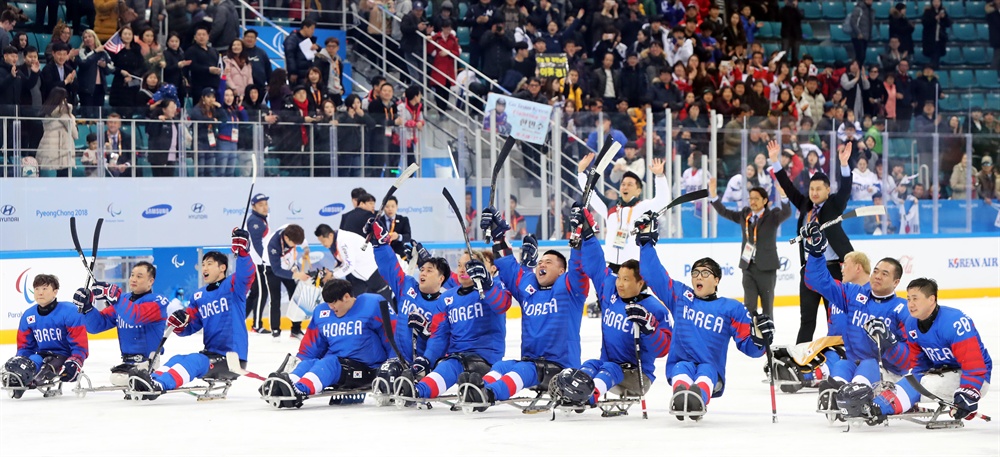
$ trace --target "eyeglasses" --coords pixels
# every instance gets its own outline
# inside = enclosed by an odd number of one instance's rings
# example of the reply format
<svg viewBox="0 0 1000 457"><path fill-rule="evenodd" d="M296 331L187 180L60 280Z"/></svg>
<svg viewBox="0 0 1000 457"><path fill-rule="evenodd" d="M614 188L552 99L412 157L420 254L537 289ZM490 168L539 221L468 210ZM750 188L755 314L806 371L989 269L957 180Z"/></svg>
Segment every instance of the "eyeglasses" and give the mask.
<svg viewBox="0 0 1000 457"><path fill-rule="evenodd" d="M692 270L691 274L692 278L696 278L700 276L702 278L707 278L713 276L714 276L713 272L709 270Z"/></svg>

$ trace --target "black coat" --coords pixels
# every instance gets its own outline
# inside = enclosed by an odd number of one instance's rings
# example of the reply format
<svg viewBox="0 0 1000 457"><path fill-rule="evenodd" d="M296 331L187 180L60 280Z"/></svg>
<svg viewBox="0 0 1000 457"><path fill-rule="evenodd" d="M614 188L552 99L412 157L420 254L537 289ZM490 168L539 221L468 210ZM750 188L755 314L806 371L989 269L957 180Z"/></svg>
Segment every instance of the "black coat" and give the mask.
<svg viewBox="0 0 1000 457"><path fill-rule="evenodd" d="M297 75L299 84L305 82L308 75L308 71L312 64L305 56L299 47L301 42L305 40L309 40L315 42L314 38L310 39L302 36L298 30L286 37L283 45L286 58L286 66L290 81L292 75Z"/></svg>
<svg viewBox="0 0 1000 457"><path fill-rule="evenodd" d="M369 219L376 215L372 212L359 208L355 208L350 211L342 215L339 229L358 234L360 236L365 237L364 228Z"/></svg>
<svg viewBox="0 0 1000 457"><path fill-rule="evenodd" d="M162 74L163 82L174 85L178 92L179 99L183 101L187 93L187 88L185 85L184 80L188 72L187 67L183 68L179 67L179 62L186 60L185 55L183 50L179 49L175 51L168 48L164 50L164 57L166 64Z"/></svg>
<svg viewBox="0 0 1000 457"><path fill-rule="evenodd" d="M17 111L17 106L20 101L22 90L22 85L25 80L24 76L19 71L16 77L12 73L12 66L4 62L0 62L0 115L7 116L14 116Z"/></svg>
<svg viewBox="0 0 1000 457"><path fill-rule="evenodd" d="M373 118L366 113L361 115L352 117L346 112L342 112L337 115L338 124L338 151L342 153L357 153L362 152L363 144L362 140L367 131L375 127L375 122ZM361 124L361 126L351 125L352 124Z"/></svg>
<svg viewBox="0 0 1000 457"><path fill-rule="evenodd" d="M911 24L909 19L903 16L890 16L889 21L889 33L890 37L897 37L900 43L899 51L908 51L911 59L914 50L913 37L914 26Z"/></svg>
<svg viewBox="0 0 1000 457"><path fill-rule="evenodd" d="M141 80L146 67L138 45L133 45L128 48L124 48L113 57L114 65L114 75L109 93L109 104L116 109L133 107L140 87L139 85L130 86L125 82L125 78L121 73L122 69L127 72L133 77Z"/></svg>
<svg viewBox="0 0 1000 457"><path fill-rule="evenodd" d="M986 20L988 25L990 46L994 48L1000 48L1000 10L994 10L993 12L986 15Z"/></svg>
<svg viewBox="0 0 1000 457"><path fill-rule="evenodd" d="M922 18L923 28L922 34L923 46L923 54L928 57L939 57L945 54L947 39L947 30L951 25L951 18L947 14L939 21L936 17L939 11L944 11L943 6L937 10L932 7L925 8Z"/></svg>
<svg viewBox="0 0 1000 457"><path fill-rule="evenodd" d="M212 74L209 69L212 67L219 67L219 54L211 47L204 49L195 43L184 52L185 60L191 60L191 64L188 68L190 72L189 81L191 88L190 94L195 104L200 100L201 93L204 88L210 88L214 90L218 90L220 83L220 76Z"/></svg>
<svg viewBox="0 0 1000 457"><path fill-rule="evenodd" d="M398 214L385 227L398 234L398 238L390 243L393 250L398 255L403 256L405 253L405 243L409 242L412 238L409 220L406 216L402 216ZM382 220L387 221L389 217L383 216Z"/></svg>
<svg viewBox="0 0 1000 457"><path fill-rule="evenodd" d="M805 18L803 13L799 8L787 3L780 11L781 23L781 39L787 39L802 40L802 24Z"/></svg>
<svg viewBox="0 0 1000 457"><path fill-rule="evenodd" d="M917 103L915 110L920 113L923 109L924 102L928 100L933 101L937 100L941 92L940 84L939 80L936 76L930 79L925 78L921 75L913 80L911 91L913 97L912 101Z"/></svg>
<svg viewBox="0 0 1000 457"><path fill-rule="evenodd" d="M41 93L43 101L48 98L48 96L54 88L59 87L66 89L68 93L67 101L71 104L75 104L79 78L79 74L68 86L64 82L64 78L59 77L58 69L54 63L50 63L41 68ZM68 60L64 66L66 75L75 70L75 66L71 64Z"/></svg>
<svg viewBox="0 0 1000 457"><path fill-rule="evenodd" d="M728 210L719 199L715 199L711 204L721 217L732 221L741 226L742 240L741 251L748 241L748 236L757 238L749 240L756 246L756 252L753 258L753 263L761 270L777 270L780 266L779 257L777 251L777 232L781 224L791 216L791 206L784 203L779 211L773 208L765 208L756 223L751 224L748 218L752 212L749 206L736 210ZM739 267L745 269L749 268L749 263L741 259ZM749 223L751 228L746 229Z"/></svg>
<svg viewBox="0 0 1000 457"><path fill-rule="evenodd" d="M830 196L819 210L818 220L820 224L830 221L840 216L844 211L851 196L851 189L853 182L853 176L849 174L845 176L841 176L837 193ZM788 197L790 203L800 210L797 222L797 232L803 225L804 220L809 216L814 207L813 202L797 188L788 176L787 170L783 169L776 173L776 178ZM830 246L841 260L854 249L850 241L843 229L842 225L838 224L827 228L824 232ZM803 244L799 243L800 263L805 267L805 256ZM833 174L840 175L838 170Z"/></svg>
<svg viewBox="0 0 1000 457"><path fill-rule="evenodd" d="M914 109L912 106L913 100L912 89L914 80L907 75L900 75L897 70L895 77L896 93L904 95L902 99L897 99L896 104L896 110L897 120L907 121L913 117Z"/></svg>
<svg viewBox="0 0 1000 457"><path fill-rule="evenodd" d="M479 41L479 45L482 51L482 73L494 80L500 80L506 71L511 68L512 52L515 44L511 34L496 34L491 31L487 31Z"/></svg>
<svg viewBox="0 0 1000 457"><path fill-rule="evenodd" d="M252 69L252 77L255 84L262 87L269 83L272 69L271 61L265 50L258 46L251 48L246 48L247 58L251 65Z"/></svg>
<svg viewBox="0 0 1000 457"><path fill-rule="evenodd" d="M78 88L80 94L92 94L96 91L97 84L106 84L106 77L110 72L108 64L112 63L112 59L105 51L91 53L84 58L82 54L76 58L78 77L80 83ZM103 69L98 63L102 61L106 62L106 66Z"/></svg>
<svg viewBox="0 0 1000 457"><path fill-rule="evenodd" d="M152 122L146 124L146 130L148 137L148 146L147 157L150 164L156 166L168 165L169 150L173 137L176 136L176 149L180 152L183 142L183 134L181 126L178 122L162 121L153 118Z"/></svg>

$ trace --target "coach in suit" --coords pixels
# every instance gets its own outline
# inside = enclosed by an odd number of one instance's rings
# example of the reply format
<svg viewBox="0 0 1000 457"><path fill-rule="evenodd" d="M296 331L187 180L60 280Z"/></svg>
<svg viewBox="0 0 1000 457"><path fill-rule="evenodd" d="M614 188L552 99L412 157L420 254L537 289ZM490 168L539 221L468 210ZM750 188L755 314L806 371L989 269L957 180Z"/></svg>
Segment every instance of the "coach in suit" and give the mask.
<svg viewBox="0 0 1000 457"><path fill-rule="evenodd" d="M749 192L749 206L736 211L727 209L717 197L716 179L712 177L709 182L708 188L712 205L721 217L732 221L740 225L742 232L741 260L739 265L743 272L744 304L752 315L758 312L758 298L764 314L773 316L774 291L776 283L776 273L780 265L776 247L776 239L778 228L792 213L788 200L783 197L780 209L770 209L767 191L760 187L754 187Z"/></svg>
<svg viewBox="0 0 1000 457"><path fill-rule="evenodd" d="M409 220L406 216L402 216L397 213L398 207L398 199L394 196L390 196L385 202L384 213L382 221L389 230L390 245L395 253L401 257L405 256L406 249L405 244L411 240L411 230Z"/></svg>
<svg viewBox="0 0 1000 457"><path fill-rule="evenodd" d="M848 162L851 156L852 146L849 142L841 148L838 156L841 176L837 194L830 196L830 179L821 172L813 175L809 182L808 196L802 195L780 164L779 159L780 146L772 140L767 147L768 153L778 181L792 203L799 211L796 229L800 230L804 224L815 221L822 224L842 215L851 196L852 176ZM800 277L800 326L796 343L808 342L812 341L816 323L816 315L821 295L807 287L804 280L805 255L800 242L799 250L802 273ZM837 224L823 231L829 241L824 255L827 261L827 267L833 278L842 281L841 261L853 248L841 225ZM824 305L829 316L829 305L824 298Z"/></svg>

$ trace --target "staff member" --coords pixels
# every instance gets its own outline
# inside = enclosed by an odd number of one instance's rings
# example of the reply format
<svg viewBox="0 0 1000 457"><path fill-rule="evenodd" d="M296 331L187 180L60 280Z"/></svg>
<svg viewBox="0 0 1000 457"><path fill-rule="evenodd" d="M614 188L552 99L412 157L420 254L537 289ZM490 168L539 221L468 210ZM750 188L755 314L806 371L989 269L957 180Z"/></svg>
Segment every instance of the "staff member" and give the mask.
<svg viewBox="0 0 1000 457"><path fill-rule="evenodd" d="M285 286L289 300L293 296L297 281L307 281L311 279L308 274L296 270L297 246L302 244L305 238L304 231L301 226L294 224L288 224L279 228L265 239L263 245L266 251L263 257L265 268L265 275L268 286L268 293L270 297L270 322L272 337L280 338L281 300L281 285ZM293 321L291 332L293 338L301 339L304 335L301 328L301 321Z"/></svg>
<svg viewBox="0 0 1000 457"><path fill-rule="evenodd" d="M742 233L741 259L739 266L743 271L742 280L744 291L744 304L751 314L758 314L758 296L763 314L773 316L774 291L776 283L776 273L780 265L776 247L776 239L778 228L791 214L791 208L786 197L782 199L780 210L769 208L769 200L766 191L760 187L754 187L749 192L749 205L737 211L727 209L717 197L716 177L709 180L708 188L712 205L721 217L741 225Z"/></svg>
<svg viewBox="0 0 1000 457"><path fill-rule="evenodd" d="M387 300L392 300L392 292L387 283L378 272L373 249L364 249L367 243L364 238L346 230L335 230L327 224L321 224L316 227L314 234L322 245L329 250L329 255L322 258L319 265L328 269L330 276L323 279L344 279L350 282L352 286L352 296L358 296L365 293L373 293L381 295Z"/></svg>
<svg viewBox="0 0 1000 457"><path fill-rule="evenodd" d="M261 316L268 300L268 285L264 262L264 239L268 236L269 230L267 218L269 211L269 197L262 193L257 193L251 198L252 212L247 218L247 230L250 235L251 246L250 255L256 267L256 275L255 280L251 286L246 303L246 316L252 318L252 328L254 333L264 334L269 332L264 329L261 320Z"/></svg>
<svg viewBox="0 0 1000 457"><path fill-rule="evenodd" d="M841 177L837 193L831 199L829 178L821 172L817 172L809 180L808 197L802 194L793 183L779 162L780 145L775 141L771 141L767 146L769 157L779 183L793 205L800 210L797 222L797 234L803 225L812 222L825 223L838 217L843 213L850 198L853 181L851 170L847 164L851 156L852 144L848 142L838 153ZM805 285L805 256L801 242L799 250L802 273L800 277L800 327L795 344L812 341L816 323L816 315L821 295ZM854 250L841 225L837 224L826 229L824 233L828 241L828 245L824 252L827 268L834 279L842 281L842 273L840 263L848 253ZM829 316L829 305L824 298L824 305Z"/></svg>
<svg viewBox="0 0 1000 457"><path fill-rule="evenodd" d="M397 214L398 208L398 199L394 196L390 196L385 202L383 221L389 230L390 244L394 252L401 257L405 256L406 252L406 244L412 239L410 223L408 217Z"/></svg>

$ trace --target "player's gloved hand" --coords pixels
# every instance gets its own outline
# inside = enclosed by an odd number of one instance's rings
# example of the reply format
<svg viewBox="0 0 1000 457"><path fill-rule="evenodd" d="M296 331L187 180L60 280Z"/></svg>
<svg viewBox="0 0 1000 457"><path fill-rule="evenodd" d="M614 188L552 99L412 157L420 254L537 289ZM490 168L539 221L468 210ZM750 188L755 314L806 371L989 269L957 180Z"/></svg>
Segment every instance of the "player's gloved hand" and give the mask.
<svg viewBox="0 0 1000 457"><path fill-rule="evenodd" d="M167 319L167 325L174 327L174 332L179 333L187 326L190 320L190 315L186 309L180 309L173 312Z"/></svg>
<svg viewBox="0 0 1000 457"><path fill-rule="evenodd" d="M980 391L976 389L967 387L961 387L955 391L954 398L956 409L953 413L953 417L962 418L969 420L973 419L978 408L978 402L981 397Z"/></svg>
<svg viewBox="0 0 1000 457"><path fill-rule="evenodd" d="M493 287L493 278L482 261L476 259L472 259L466 263L466 272L473 281L482 286L483 290L487 290Z"/></svg>
<svg viewBox="0 0 1000 457"><path fill-rule="evenodd" d="M772 318L765 314L760 314L754 319L755 323L750 335L753 342L760 347L768 347L773 343L774 323Z"/></svg>
<svg viewBox="0 0 1000 457"><path fill-rule="evenodd" d="M658 234L659 230L658 223L658 214L653 211L647 211L636 219L634 226L638 231L635 240L636 244L641 247L649 243L656 244L658 240Z"/></svg>
<svg viewBox="0 0 1000 457"><path fill-rule="evenodd" d="M529 234L524 237L522 241L521 254L521 265L528 268L533 269L537 266L538 250L538 244L537 240L533 235Z"/></svg>
<svg viewBox="0 0 1000 457"><path fill-rule="evenodd" d="M803 240L802 241L804 250L812 256L817 257L821 257L827 246L827 240L824 234L819 228L819 224L816 222L810 222L802 227L799 233Z"/></svg>
<svg viewBox="0 0 1000 457"><path fill-rule="evenodd" d="M484 231L488 229L491 230L490 234L494 242L503 240L507 232L511 228L507 221L499 213L496 208L489 206L483 210L480 222L480 226Z"/></svg>
<svg viewBox="0 0 1000 457"><path fill-rule="evenodd" d="M70 357L63 363L62 370L60 374L60 380L63 382L75 382L77 379L80 372L82 372L82 361L75 357Z"/></svg>
<svg viewBox="0 0 1000 457"><path fill-rule="evenodd" d="M656 330L657 324L657 319L640 304L636 303L630 303L625 306L627 317L628 320L638 327L641 333L645 335L651 334Z"/></svg>
<svg viewBox="0 0 1000 457"><path fill-rule="evenodd" d="M238 228L234 228L231 235L232 239L231 244L231 248L233 253L240 257L244 257L249 255L249 249L250 245L249 232L243 229Z"/></svg>
<svg viewBox="0 0 1000 457"><path fill-rule="evenodd" d="M53 383L57 379L62 368L57 369L51 362L44 362L39 372L34 377L30 384L30 388Z"/></svg>
<svg viewBox="0 0 1000 457"><path fill-rule="evenodd" d="M417 356L414 360L411 366L411 371L416 379L419 379L425 376L431 367L429 360L421 356Z"/></svg>
<svg viewBox="0 0 1000 457"><path fill-rule="evenodd" d="M110 305L115 305L121 296L121 288L115 284L111 284L98 281L91 287L90 291L93 296L93 300L105 300Z"/></svg>
<svg viewBox="0 0 1000 457"><path fill-rule="evenodd" d="M405 252L407 261L415 256L417 258L418 266L431 257L430 253L424 247L420 242L411 239L406 245Z"/></svg>
<svg viewBox="0 0 1000 457"><path fill-rule="evenodd" d="M425 316L417 312L415 312L408 315L408 327L420 333L421 335L429 337L430 335L430 331L429 327L430 323Z"/></svg>
<svg viewBox="0 0 1000 457"><path fill-rule="evenodd" d="M897 337L886 326L884 321L879 318L872 318L863 324L863 328L871 339L879 344L882 353L884 353L890 348L898 342Z"/></svg>
<svg viewBox="0 0 1000 457"><path fill-rule="evenodd" d="M365 235L370 238L371 244L374 246L384 245L389 243L389 235L390 231L379 221L372 217L367 222L363 230Z"/></svg>
<svg viewBox="0 0 1000 457"><path fill-rule="evenodd" d="M93 310L93 299L94 297L90 290L83 288L78 288L73 295L73 302L78 308L78 312L81 314L85 314Z"/></svg>
<svg viewBox="0 0 1000 457"><path fill-rule="evenodd" d="M592 214L579 203L575 202L571 210L570 221L570 228L574 235L570 243L573 248L577 248L580 244L580 240L586 240L594 236L595 233L594 228L596 225ZM577 238L576 233L580 233Z"/></svg>

